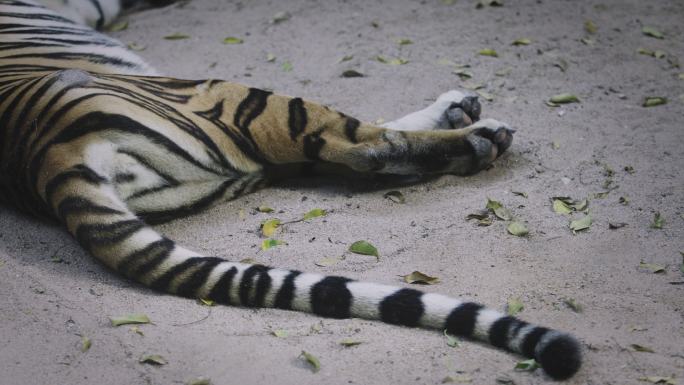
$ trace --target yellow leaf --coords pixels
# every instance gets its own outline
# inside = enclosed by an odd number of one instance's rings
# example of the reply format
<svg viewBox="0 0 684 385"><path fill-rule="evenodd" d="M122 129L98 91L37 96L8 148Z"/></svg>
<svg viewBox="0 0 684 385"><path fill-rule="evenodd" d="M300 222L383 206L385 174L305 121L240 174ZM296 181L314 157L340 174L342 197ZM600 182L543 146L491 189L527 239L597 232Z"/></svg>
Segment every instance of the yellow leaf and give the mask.
<svg viewBox="0 0 684 385"><path fill-rule="evenodd" d="M263 221L262 228L262 232L263 236L267 237L271 237L276 231L279 226L280 226L281 222L279 219L271 219L264 222Z"/></svg>

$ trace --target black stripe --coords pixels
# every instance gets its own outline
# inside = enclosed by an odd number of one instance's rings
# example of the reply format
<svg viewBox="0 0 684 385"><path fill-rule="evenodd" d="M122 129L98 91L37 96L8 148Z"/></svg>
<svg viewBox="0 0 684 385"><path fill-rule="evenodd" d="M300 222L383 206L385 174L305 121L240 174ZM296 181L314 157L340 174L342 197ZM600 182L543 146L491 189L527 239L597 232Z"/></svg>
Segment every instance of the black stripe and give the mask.
<svg viewBox="0 0 684 385"><path fill-rule="evenodd" d="M202 267L196 271L187 279L183 283L179 285L176 291L177 294L184 297L192 298L196 297L196 292L207 280L214 268L224 261L223 259L214 257L205 257L202 263Z"/></svg>
<svg viewBox="0 0 684 385"><path fill-rule="evenodd" d="M304 132L306 127L308 118L306 109L304 107L303 100L300 98L292 98L288 103L288 111L289 119L288 117L289 134L292 141L296 141L296 139L300 134Z"/></svg>
<svg viewBox="0 0 684 385"><path fill-rule="evenodd" d="M75 236L81 245L88 250L91 250L93 246L100 246L109 245L123 241L141 229L145 227L144 223L138 219L133 219L129 220L125 220L112 223L84 224L78 226L76 232Z"/></svg>
<svg viewBox="0 0 684 385"><path fill-rule="evenodd" d="M321 136L324 128L321 128L316 131L312 133L305 135L303 139L303 151L306 157L311 160L320 160L320 152L326 142Z"/></svg>
<svg viewBox="0 0 684 385"><path fill-rule="evenodd" d="M156 224L166 222L178 218L187 216L198 213L212 204L217 200L222 198L228 188L234 184L235 180L228 180L221 184L217 189L197 200L168 210L154 211L141 211L137 213L139 217L143 219L150 224Z"/></svg>
<svg viewBox="0 0 684 385"><path fill-rule="evenodd" d="M85 165L80 164L75 166L74 166L69 170L63 172L50 179L45 188L45 197L48 204L52 205L53 196L57 190L67 182L75 179L96 186L106 181L106 179L99 175L93 170Z"/></svg>
<svg viewBox="0 0 684 385"><path fill-rule="evenodd" d="M285 277L275 299L274 306L275 308L289 310L291 309L291 303L294 297L295 289L294 280L302 273L299 271L293 270Z"/></svg>
<svg viewBox="0 0 684 385"><path fill-rule="evenodd" d="M360 126L360 121L354 118L350 117L346 117L344 129L346 137L353 143L358 143L357 134L358 127Z"/></svg>
<svg viewBox="0 0 684 385"><path fill-rule="evenodd" d="M490 342L493 346L507 350L509 350L508 344L509 340L509 333L512 325L516 325L520 322L512 316L506 316L499 319L493 323L488 332Z"/></svg>
<svg viewBox="0 0 684 385"><path fill-rule="evenodd" d="M313 313L321 316L335 318L350 318L350 308L352 300L352 293L347 289L346 284L352 280L344 277L328 276L317 283L310 289L310 302Z"/></svg>
<svg viewBox="0 0 684 385"><path fill-rule="evenodd" d="M188 270L201 264L205 257L191 257L167 270L166 272L152 282L150 285L153 289L161 291L168 292L171 281Z"/></svg>
<svg viewBox="0 0 684 385"><path fill-rule="evenodd" d="M263 302L267 291L270 287L271 279L267 272L272 268L266 266L255 264L245 270L242 276L238 291L240 302L243 306L256 307L263 306ZM254 297L250 302L249 295L253 286L255 277L257 277L256 289Z"/></svg>
<svg viewBox="0 0 684 385"><path fill-rule="evenodd" d="M75 214L111 214L122 215L126 213L108 206L99 205L85 198L78 196L70 196L60 201L57 210L57 215L64 223L67 216Z"/></svg>
<svg viewBox="0 0 684 385"><path fill-rule="evenodd" d="M124 258L117 264L116 269L124 275L130 278L135 278L139 279L153 269L160 263L167 258L174 248L174 242L169 239L165 238L149 244L145 247L130 254Z"/></svg>
<svg viewBox="0 0 684 385"><path fill-rule="evenodd" d="M95 25L95 29L99 30L103 27L105 20L105 18L104 13L98 0L90 0L90 1L95 8L98 14L98 18Z"/></svg>
<svg viewBox="0 0 684 385"><path fill-rule="evenodd" d="M204 111L194 111L195 114L206 119L216 125L246 156L252 160L263 164L268 162L257 150L253 142L236 132L234 128L229 127L225 122L220 119L223 114L223 101L218 101L211 109ZM233 165L233 170L237 170Z"/></svg>
<svg viewBox="0 0 684 385"><path fill-rule="evenodd" d="M541 338L550 330L544 327L536 327L525 335L523 341L521 345L521 352L525 357L535 358L535 349Z"/></svg>
<svg viewBox="0 0 684 385"><path fill-rule="evenodd" d="M238 106L234 115L234 125L239 128L243 135L249 139L253 144L253 139L249 129L251 122L261 114L266 107L268 97L273 93L255 88L250 88L248 94L242 102Z"/></svg>
<svg viewBox="0 0 684 385"><path fill-rule="evenodd" d="M418 325L419 320L424 312L424 306L421 299L423 292L413 289L401 289L396 292L384 298L379 306L381 319L385 323L396 324L413 327Z"/></svg>
<svg viewBox="0 0 684 385"><path fill-rule="evenodd" d="M479 311L483 306L477 303L467 302L458 306L451 312L446 321L445 328L449 334L465 337L471 337L473 333Z"/></svg>
<svg viewBox="0 0 684 385"><path fill-rule="evenodd" d="M230 269L223 273L221 277L216 283L208 295L208 299L215 301L218 303L229 304L230 300L229 293L233 278L234 278L238 271L236 267L232 266Z"/></svg>

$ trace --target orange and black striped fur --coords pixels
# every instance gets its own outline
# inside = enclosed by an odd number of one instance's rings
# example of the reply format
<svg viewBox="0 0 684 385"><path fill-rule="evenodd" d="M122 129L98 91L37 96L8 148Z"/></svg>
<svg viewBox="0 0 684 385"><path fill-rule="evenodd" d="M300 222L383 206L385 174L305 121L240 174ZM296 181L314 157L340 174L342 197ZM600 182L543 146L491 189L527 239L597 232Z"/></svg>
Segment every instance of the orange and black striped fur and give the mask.
<svg viewBox="0 0 684 385"><path fill-rule="evenodd" d="M31 0L0 0L0 201L30 213L57 218L98 261L130 278L161 291L193 298L207 298L224 304L297 310L334 318L361 317L402 325L431 328L489 343L499 348L535 358L553 379L571 378L581 364L580 348L573 336L525 322L474 303L416 290L235 262L200 255L163 236L147 224L186 216L225 200L253 191L264 183L270 171L286 165L311 164L335 164L360 172L418 175L440 173L470 174L487 166L511 145L513 130L493 119L480 120L480 107L477 98L454 90L441 95L433 105L381 127L367 124L318 104L219 80L185 80L157 77L153 69L116 41L79 22L101 26L114 18L120 7L115 0L71 0L62 15ZM49 7L65 7L64 2L44 0Z"/></svg>

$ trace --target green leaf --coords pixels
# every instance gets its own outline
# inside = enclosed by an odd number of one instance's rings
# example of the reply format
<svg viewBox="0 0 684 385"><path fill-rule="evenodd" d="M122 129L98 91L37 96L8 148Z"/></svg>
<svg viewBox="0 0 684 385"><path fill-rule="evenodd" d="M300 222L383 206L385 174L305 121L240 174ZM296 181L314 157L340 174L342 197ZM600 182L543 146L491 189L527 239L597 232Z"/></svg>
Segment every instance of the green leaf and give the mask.
<svg viewBox="0 0 684 385"><path fill-rule="evenodd" d="M573 211L571 207L564 201L560 199L554 199L553 202L553 211L559 214L569 214Z"/></svg>
<svg viewBox="0 0 684 385"><path fill-rule="evenodd" d="M264 251L276 246L281 245L287 244L286 242L274 239L267 239L263 240L261 247L262 251L263 249Z"/></svg>
<svg viewBox="0 0 684 385"><path fill-rule="evenodd" d="M585 216L577 220L575 220L571 221L569 226L573 233L584 230L589 229L592 223L592 219L590 215L585 215Z"/></svg>
<svg viewBox="0 0 684 385"><path fill-rule="evenodd" d="M659 31L652 27L646 26L645 25L642 29L642 33L647 36L659 39L664 39L665 36Z"/></svg>
<svg viewBox="0 0 684 385"><path fill-rule="evenodd" d="M359 345L363 343L364 342L356 340L350 339L346 339L339 341L339 344L345 347L350 347Z"/></svg>
<svg viewBox="0 0 684 385"><path fill-rule="evenodd" d="M273 330L272 332L273 336L280 338L287 338L289 334L288 333L287 331L278 329L279 330Z"/></svg>
<svg viewBox="0 0 684 385"><path fill-rule="evenodd" d="M557 104L578 103L580 102L579 98L575 95L568 93L564 93L552 96L549 100L549 102Z"/></svg>
<svg viewBox="0 0 684 385"><path fill-rule="evenodd" d="M243 43L243 39L235 37L230 36L223 39L223 44L241 44Z"/></svg>
<svg viewBox="0 0 684 385"><path fill-rule="evenodd" d="M519 298L513 298L508 300L507 307L507 314L510 316L514 316L519 313L524 309L524 305L523 304L520 300Z"/></svg>
<svg viewBox="0 0 684 385"><path fill-rule="evenodd" d="M526 192L516 191L511 191L512 194L519 196L521 196L527 199L528 198L528 194Z"/></svg>
<svg viewBox="0 0 684 385"><path fill-rule="evenodd" d="M280 226L281 222L279 219L270 219L263 222L261 228L262 231L262 235L266 237L271 237L276 231L279 226Z"/></svg>
<svg viewBox="0 0 684 385"><path fill-rule="evenodd" d="M84 352L88 351L90 348L92 344L92 342L88 337L82 336L81 343L81 351Z"/></svg>
<svg viewBox="0 0 684 385"><path fill-rule="evenodd" d="M110 32L116 32L126 30L128 27L128 21L120 21L109 26L107 29Z"/></svg>
<svg viewBox="0 0 684 385"><path fill-rule="evenodd" d="M663 217L661 216L660 212L655 212L653 221L650 226L650 227L656 229L662 229L665 221Z"/></svg>
<svg viewBox="0 0 684 385"><path fill-rule="evenodd" d="M565 298L563 302L572 310L576 313L581 313L583 309L581 304L578 303L575 299L571 298Z"/></svg>
<svg viewBox="0 0 684 385"><path fill-rule="evenodd" d="M646 263L642 261L639 265L639 268L648 270L652 273L657 274L661 274L665 273L665 267L657 264L647 263Z"/></svg>
<svg viewBox="0 0 684 385"><path fill-rule="evenodd" d="M649 376L647 377L641 377L640 376L639 381L649 382L653 384L675 385L677 385L677 383L674 377Z"/></svg>
<svg viewBox="0 0 684 385"><path fill-rule="evenodd" d="M517 362L514 368L517 371L533 371L540 367L540 365L533 359L530 359L518 362Z"/></svg>
<svg viewBox="0 0 684 385"><path fill-rule="evenodd" d="M167 40L179 40L186 39L190 38L190 36L182 33L175 33L173 34L164 36L163 38Z"/></svg>
<svg viewBox="0 0 684 385"><path fill-rule="evenodd" d="M341 77L346 78L364 77L365 76L364 74L353 69L350 69L343 72L342 71Z"/></svg>
<svg viewBox="0 0 684 385"><path fill-rule="evenodd" d="M445 328L443 332L443 333L447 340L447 342L446 340L447 346L454 348L459 346L460 342L459 341L456 337L449 334Z"/></svg>
<svg viewBox="0 0 684 385"><path fill-rule="evenodd" d="M281 67L284 72L288 72L292 71L293 67L293 65L288 61L286 61L281 64Z"/></svg>
<svg viewBox="0 0 684 385"><path fill-rule="evenodd" d="M203 377L199 377L192 379L187 382L186 385L211 385L211 381L209 378Z"/></svg>
<svg viewBox="0 0 684 385"><path fill-rule="evenodd" d="M134 43L136 42L132 42L127 45L128 49L135 51L142 51L146 49L146 45L142 44Z"/></svg>
<svg viewBox="0 0 684 385"><path fill-rule="evenodd" d="M642 104L643 107L651 107L661 105L663 105L667 103L667 98L663 97L655 96L648 96L650 97L645 97L645 98Z"/></svg>
<svg viewBox="0 0 684 385"><path fill-rule="evenodd" d="M504 207L500 207L493 210L495 216L502 220L507 221L511 220L512 219L512 215L510 211L506 208Z"/></svg>
<svg viewBox="0 0 684 385"><path fill-rule="evenodd" d="M274 62L276 60L276 56L274 54L270 53L268 53L266 57L266 61L269 62Z"/></svg>
<svg viewBox="0 0 684 385"><path fill-rule="evenodd" d="M648 347L637 344L631 344L630 346L634 351L641 352L654 353L656 352L652 349Z"/></svg>
<svg viewBox="0 0 684 385"><path fill-rule="evenodd" d="M271 20L272 25L273 24L277 24L284 21L289 20L291 17L290 13L286 12L279 12L275 14Z"/></svg>
<svg viewBox="0 0 684 385"><path fill-rule="evenodd" d="M142 356L139 360L140 363L144 363L156 365L165 365L169 362L162 356L157 354L151 354L153 355L148 355Z"/></svg>
<svg viewBox="0 0 684 385"><path fill-rule="evenodd" d="M349 251L357 254L368 255L374 256L379 258L379 253L375 246L364 240L360 240L353 243L349 246Z"/></svg>
<svg viewBox="0 0 684 385"><path fill-rule="evenodd" d="M486 208L492 210L492 211L498 208L504 207L503 206L500 202L487 198Z"/></svg>
<svg viewBox="0 0 684 385"><path fill-rule="evenodd" d="M484 56L494 57L498 57L498 53L493 49L489 48L484 48L486 49L481 49L478 53L479 55Z"/></svg>
<svg viewBox="0 0 684 385"><path fill-rule="evenodd" d="M303 220L307 220L318 217L325 216L327 213L327 211L323 209L317 208L315 208L304 214Z"/></svg>
<svg viewBox="0 0 684 385"><path fill-rule="evenodd" d="M413 44L413 41L409 39L403 38L398 40L397 39L397 43L401 46L402 45L408 45Z"/></svg>
<svg viewBox="0 0 684 385"><path fill-rule="evenodd" d="M266 206L259 206L258 208L257 206L257 211L263 213L270 213L274 211L274 209L270 207Z"/></svg>
<svg viewBox="0 0 684 385"><path fill-rule="evenodd" d="M311 365L313 373L317 373L320 369L321 368L320 361L314 355L303 350L302 351L299 357L302 357Z"/></svg>
<svg viewBox="0 0 684 385"><path fill-rule="evenodd" d="M507 227L507 231L511 234L517 236L523 236L528 235L529 231L525 225L519 222L515 221L510 223Z"/></svg>
<svg viewBox="0 0 684 385"><path fill-rule="evenodd" d="M414 271L407 275L403 276L404 282L411 284L423 284L430 285L434 284L439 283L439 278L430 276L423 273L419 271Z"/></svg>
<svg viewBox="0 0 684 385"><path fill-rule="evenodd" d="M110 317L110 319L112 326L119 326L129 324L146 324L151 322L149 318L144 314L131 314L118 317Z"/></svg>
<svg viewBox="0 0 684 385"><path fill-rule="evenodd" d="M520 38L515 40L510 44L517 46L527 45L531 44L531 40L526 38Z"/></svg>
<svg viewBox="0 0 684 385"><path fill-rule="evenodd" d="M393 191L386 192L383 196L383 197L392 201L395 203L397 203L401 204L405 203L405 198L403 195L400 191L393 190Z"/></svg>
<svg viewBox="0 0 684 385"><path fill-rule="evenodd" d="M590 20L586 20L584 24L584 28L586 32L591 34L595 34L598 30L597 26Z"/></svg>

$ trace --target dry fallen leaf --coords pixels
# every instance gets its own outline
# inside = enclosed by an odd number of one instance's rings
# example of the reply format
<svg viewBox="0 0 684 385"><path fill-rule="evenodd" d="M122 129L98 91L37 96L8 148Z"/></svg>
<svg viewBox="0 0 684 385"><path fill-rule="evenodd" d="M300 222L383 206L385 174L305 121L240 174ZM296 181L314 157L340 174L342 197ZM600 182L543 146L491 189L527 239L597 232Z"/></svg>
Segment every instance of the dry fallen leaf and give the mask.
<svg viewBox="0 0 684 385"><path fill-rule="evenodd" d="M350 347L359 345L363 343L364 342L356 340L350 339L346 339L339 341L339 344L345 347Z"/></svg>
<svg viewBox="0 0 684 385"><path fill-rule="evenodd" d="M637 344L631 344L630 347L635 351L640 352L655 353L654 350L648 347Z"/></svg>
<svg viewBox="0 0 684 385"><path fill-rule="evenodd" d="M411 284L425 284L430 285L434 284L439 283L439 278L430 276L421 272L417 271L413 271L413 272L407 275L403 276L404 282Z"/></svg>
<svg viewBox="0 0 684 385"><path fill-rule="evenodd" d="M510 234L521 237L526 235L530 232L524 224L520 222L515 221L510 223L509 224L506 229Z"/></svg>
<svg viewBox="0 0 684 385"><path fill-rule="evenodd" d="M157 354L151 354L153 355L148 355L142 356L139 360L140 363L144 363L156 365L165 365L169 362L162 356Z"/></svg>
<svg viewBox="0 0 684 385"><path fill-rule="evenodd" d="M312 372L317 373L320 369L321 368L320 361L313 355L303 350L302 351L299 357L303 357L311 366Z"/></svg>
<svg viewBox="0 0 684 385"><path fill-rule="evenodd" d="M519 313L524 309L524 305L523 304L520 300L519 298L513 298L508 300L507 307L507 314L510 316L514 316Z"/></svg>
<svg viewBox="0 0 684 385"><path fill-rule="evenodd" d="M118 317L110 317L110 319L112 326L119 326L129 324L145 324L151 322L148 317L144 314L131 314Z"/></svg>
<svg viewBox="0 0 684 385"><path fill-rule="evenodd" d="M281 221L278 219L270 219L268 220L263 222L262 227L261 225L262 235L266 237L270 237L274 234L281 224Z"/></svg>
<svg viewBox="0 0 684 385"><path fill-rule="evenodd" d="M494 57L498 57L498 53L493 49L489 48L486 48L479 51L478 52L479 55L484 56Z"/></svg>

